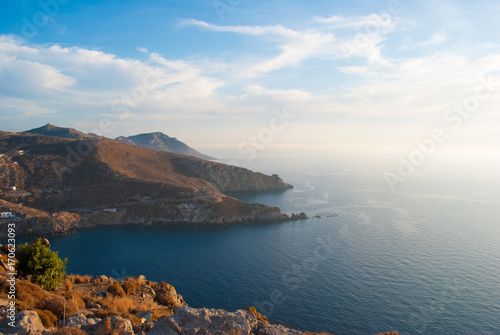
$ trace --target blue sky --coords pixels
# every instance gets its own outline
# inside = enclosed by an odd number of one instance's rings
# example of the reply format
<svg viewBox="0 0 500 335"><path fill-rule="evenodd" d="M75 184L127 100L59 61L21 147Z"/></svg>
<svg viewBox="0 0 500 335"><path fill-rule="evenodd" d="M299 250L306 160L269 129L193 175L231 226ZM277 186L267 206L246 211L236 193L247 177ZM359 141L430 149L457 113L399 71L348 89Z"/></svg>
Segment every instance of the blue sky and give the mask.
<svg viewBox="0 0 500 335"><path fill-rule="evenodd" d="M453 150L495 151L500 143L498 134L500 91L500 4L494 0L477 2L444 0L432 1L391 0L387 1L267 1L232 0L198 1L106 1L44 0L8 2L0 14L0 129L7 131L23 131L49 122L111 137L158 131L174 136L206 153L221 156L247 156L252 150L263 156L280 152L329 153L338 150L412 150L416 142L431 138L434 129L444 129L447 139L439 146Z"/></svg>

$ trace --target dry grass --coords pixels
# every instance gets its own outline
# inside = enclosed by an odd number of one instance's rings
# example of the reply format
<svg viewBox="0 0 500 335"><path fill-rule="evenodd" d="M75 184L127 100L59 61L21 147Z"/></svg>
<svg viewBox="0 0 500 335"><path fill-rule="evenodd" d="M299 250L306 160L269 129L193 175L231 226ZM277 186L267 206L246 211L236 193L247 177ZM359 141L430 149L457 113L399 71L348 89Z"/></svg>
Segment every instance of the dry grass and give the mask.
<svg viewBox="0 0 500 335"><path fill-rule="evenodd" d="M113 284L109 285L107 291L114 296L123 297L126 295L126 294L122 287L117 283L111 283Z"/></svg>
<svg viewBox="0 0 500 335"><path fill-rule="evenodd" d="M56 327L58 322L58 320L57 316L52 313L51 311L45 310L35 309L36 312L40 318L44 326L48 328L49 327Z"/></svg>
<svg viewBox="0 0 500 335"><path fill-rule="evenodd" d="M16 303L18 310L36 310L46 328L57 327L59 320L79 312L91 312L92 317L97 317L104 320L108 317L113 315L128 319L136 326L140 326L140 319L134 315L139 311L155 310L155 319L162 317L169 316L173 313L172 309L158 304L150 297L142 295L147 292L141 285L150 283L152 287L156 287L168 295L175 290L172 286L166 283L157 283L146 281L144 277L134 278L127 278L123 280L113 280L111 284L93 281L90 276L71 275L58 290L51 292L45 291L37 285L24 280L18 280L16 284L17 288L17 298ZM9 286L4 277L0 277L0 295L5 295ZM78 330L66 328L58 330L58 334L86 334ZM113 334L112 330L106 333L104 325L102 334ZM101 305L99 309L90 309L97 307L93 304ZM63 311L66 304L66 313Z"/></svg>
<svg viewBox="0 0 500 335"><path fill-rule="evenodd" d="M68 280L66 280L65 283L65 290L67 291L71 291L73 286L72 281Z"/></svg>
<svg viewBox="0 0 500 335"><path fill-rule="evenodd" d="M125 296L126 297L113 297L112 296L111 301L114 311L121 312L121 313L125 312L129 313L128 312L132 311L135 307L134 303L129 297Z"/></svg>
<svg viewBox="0 0 500 335"><path fill-rule="evenodd" d="M132 278L127 278L123 284L122 283L122 287L126 294L129 295L138 291L138 287L137 280L136 280Z"/></svg>
<svg viewBox="0 0 500 335"><path fill-rule="evenodd" d="M67 275L67 281L70 281L71 283L78 284L83 284L90 283L92 277L88 275Z"/></svg>

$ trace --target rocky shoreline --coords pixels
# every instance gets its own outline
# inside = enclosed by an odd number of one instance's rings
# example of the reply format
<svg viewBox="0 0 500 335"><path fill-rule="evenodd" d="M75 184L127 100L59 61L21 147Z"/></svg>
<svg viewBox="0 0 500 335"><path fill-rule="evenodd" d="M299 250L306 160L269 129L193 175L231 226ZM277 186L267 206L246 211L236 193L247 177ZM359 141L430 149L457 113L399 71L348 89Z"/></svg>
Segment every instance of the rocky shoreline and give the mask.
<svg viewBox="0 0 500 335"><path fill-rule="evenodd" d="M188 201L161 199L154 201L139 201L131 203L119 204L111 210L78 210L74 212L60 212L52 213L27 207L0 199L0 211L10 213L16 218L0 219L0 238L6 238L8 232L6 228L9 222L16 223L16 236L53 236L70 234L79 230L101 226L129 225L138 224L146 226L165 223L198 224L241 224L251 222L259 223L268 222L282 222L304 220L308 218L305 213L282 214L280 208L267 206L260 204L245 204L245 210L237 209L231 211L231 206L240 204L234 200L221 198L213 202L209 199L199 199L195 201Z"/></svg>

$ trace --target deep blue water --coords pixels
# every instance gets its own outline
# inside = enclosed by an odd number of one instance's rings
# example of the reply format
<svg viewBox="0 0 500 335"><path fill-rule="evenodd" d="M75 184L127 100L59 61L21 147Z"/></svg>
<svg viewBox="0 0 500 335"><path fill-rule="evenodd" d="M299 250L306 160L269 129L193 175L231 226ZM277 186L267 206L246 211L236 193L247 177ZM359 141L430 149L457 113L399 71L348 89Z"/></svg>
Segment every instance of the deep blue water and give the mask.
<svg viewBox="0 0 500 335"><path fill-rule="evenodd" d="M260 202L279 207L286 213L304 211L310 216L319 214L323 217L300 222L222 226L182 225L159 225L149 228L137 226L97 228L62 237L51 238L52 248L69 259L67 272L122 277L143 274L150 280L170 282L192 307L224 308L230 311L254 305L272 321L289 324L292 318L295 328L316 332L325 331L337 334L373 334L384 331L397 330L402 334L500 334L500 181L497 165L453 164L425 168L409 178L391 193L382 174L396 163L374 164L361 160L308 162L297 160L270 160L250 163L245 166L267 173L277 173L296 187L283 193L237 195L242 200Z"/></svg>

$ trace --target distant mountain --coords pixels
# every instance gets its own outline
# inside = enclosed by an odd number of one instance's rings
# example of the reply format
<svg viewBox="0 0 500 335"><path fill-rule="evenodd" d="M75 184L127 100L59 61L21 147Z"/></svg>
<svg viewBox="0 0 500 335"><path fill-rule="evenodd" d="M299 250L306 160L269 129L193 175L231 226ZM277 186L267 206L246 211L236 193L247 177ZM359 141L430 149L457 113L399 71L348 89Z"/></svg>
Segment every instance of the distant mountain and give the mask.
<svg viewBox="0 0 500 335"><path fill-rule="evenodd" d="M184 143L174 138L160 132L155 132L153 133L141 134L127 137L121 136L114 139L122 142L148 148L155 150L169 152L196 157L197 158L208 160L216 160L216 158L203 154L190 147ZM25 131L27 133L71 139L87 139L104 138L92 133L86 134L75 129L70 128L59 127L49 123L41 127Z"/></svg>
<svg viewBox="0 0 500 335"><path fill-rule="evenodd" d="M41 127L25 131L27 133L51 136L65 138L74 139L95 138L99 136L92 134L86 134L75 129L71 128L65 128L56 126L50 123L49 123Z"/></svg>
<svg viewBox="0 0 500 335"><path fill-rule="evenodd" d="M129 144L133 144L155 150L175 153L185 155L191 156L206 160L215 160L216 158L211 157L207 155L201 153L195 150L184 143L178 140L163 133L159 132L155 132L153 133L149 133L136 135L127 137L121 136L116 138L116 140Z"/></svg>

